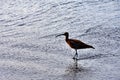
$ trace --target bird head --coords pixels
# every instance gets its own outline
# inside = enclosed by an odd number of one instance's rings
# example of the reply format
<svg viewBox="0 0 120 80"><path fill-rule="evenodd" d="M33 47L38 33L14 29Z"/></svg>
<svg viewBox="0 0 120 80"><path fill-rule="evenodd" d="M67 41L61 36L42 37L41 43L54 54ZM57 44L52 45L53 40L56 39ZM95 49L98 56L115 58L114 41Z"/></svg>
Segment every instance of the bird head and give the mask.
<svg viewBox="0 0 120 80"><path fill-rule="evenodd" d="M56 37L64 35L65 36L69 36L69 33L67 32L63 33L65 34L60 34L56 36Z"/></svg>

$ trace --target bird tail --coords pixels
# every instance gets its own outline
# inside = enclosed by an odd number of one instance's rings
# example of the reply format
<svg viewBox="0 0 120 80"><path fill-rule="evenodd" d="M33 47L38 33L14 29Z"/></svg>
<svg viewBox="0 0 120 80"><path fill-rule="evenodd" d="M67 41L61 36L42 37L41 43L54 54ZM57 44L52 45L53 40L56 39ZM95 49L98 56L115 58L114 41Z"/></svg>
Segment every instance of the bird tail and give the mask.
<svg viewBox="0 0 120 80"><path fill-rule="evenodd" d="M91 48L96 49L92 46L89 46L89 48Z"/></svg>

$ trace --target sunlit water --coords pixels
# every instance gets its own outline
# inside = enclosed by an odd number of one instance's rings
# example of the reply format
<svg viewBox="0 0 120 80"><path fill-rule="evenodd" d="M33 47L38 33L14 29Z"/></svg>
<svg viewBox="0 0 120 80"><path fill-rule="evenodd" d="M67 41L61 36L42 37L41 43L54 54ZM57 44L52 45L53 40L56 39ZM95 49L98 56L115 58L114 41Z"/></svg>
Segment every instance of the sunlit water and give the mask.
<svg viewBox="0 0 120 80"><path fill-rule="evenodd" d="M120 53L119 55L120 49L120 1L118 0L60 0L5 0L1 0L0 3L0 80L120 80ZM65 42L63 37L54 37L57 35L66 31L70 33L70 37L78 39L82 41L95 47L95 49L79 50L79 59L76 64L72 58L74 55L75 51L68 46Z"/></svg>

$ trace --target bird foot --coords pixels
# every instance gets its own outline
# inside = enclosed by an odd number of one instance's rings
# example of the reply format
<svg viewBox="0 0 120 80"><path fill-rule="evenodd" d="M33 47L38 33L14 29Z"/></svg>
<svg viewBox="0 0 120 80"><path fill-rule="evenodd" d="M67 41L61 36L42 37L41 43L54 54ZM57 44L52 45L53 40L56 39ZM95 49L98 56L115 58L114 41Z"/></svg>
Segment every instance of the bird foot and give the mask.
<svg viewBox="0 0 120 80"><path fill-rule="evenodd" d="M75 57L72 58L75 59Z"/></svg>
<svg viewBox="0 0 120 80"><path fill-rule="evenodd" d="M75 57L71 58L74 60L78 60L79 59Z"/></svg>
<svg viewBox="0 0 120 80"><path fill-rule="evenodd" d="M73 58L74 60L78 60L78 55L76 53Z"/></svg>

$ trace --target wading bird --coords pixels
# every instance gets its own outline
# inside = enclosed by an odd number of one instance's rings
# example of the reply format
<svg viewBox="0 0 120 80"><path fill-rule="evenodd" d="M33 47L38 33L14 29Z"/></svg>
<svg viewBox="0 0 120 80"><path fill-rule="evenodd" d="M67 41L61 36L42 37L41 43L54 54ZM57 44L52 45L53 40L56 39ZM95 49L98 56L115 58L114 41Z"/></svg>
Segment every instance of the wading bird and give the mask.
<svg viewBox="0 0 120 80"><path fill-rule="evenodd" d="M60 34L55 37L57 37L63 35L66 37L65 40L70 47L74 49L75 49L76 52L73 58L73 59L77 59L78 56L77 49L82 49L91 48L95 49L93 46L86 44L79 40L73 39L69 39L69 33L67 32L63 33L65 34Z"/></svg>

